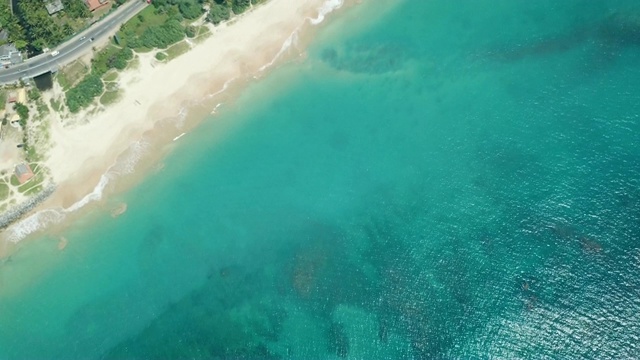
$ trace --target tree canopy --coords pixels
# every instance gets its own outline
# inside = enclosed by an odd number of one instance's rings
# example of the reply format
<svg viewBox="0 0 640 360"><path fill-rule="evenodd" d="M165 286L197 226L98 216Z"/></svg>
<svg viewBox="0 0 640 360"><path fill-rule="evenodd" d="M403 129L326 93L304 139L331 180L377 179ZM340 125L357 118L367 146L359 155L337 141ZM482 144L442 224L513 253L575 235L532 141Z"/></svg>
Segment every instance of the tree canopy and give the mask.
<svg viewBox="0 0 640 360"><path fill-rule="evenodd" d="M71 112L77 112L82 108L87 106L98 96L104 91L104 84L99 75L92 73L86 77L79 83L68 91L67 90L65 102Z"/></svg>
<svg viewBox="0 0 640 360"><path fill-rule="evenodd" d="M231 15L230 9L226 6L217 3L213 3L210 8L209 12L207 16L207 20L211 22L215 25L217 25L222 22L230 19Z"/></svg>

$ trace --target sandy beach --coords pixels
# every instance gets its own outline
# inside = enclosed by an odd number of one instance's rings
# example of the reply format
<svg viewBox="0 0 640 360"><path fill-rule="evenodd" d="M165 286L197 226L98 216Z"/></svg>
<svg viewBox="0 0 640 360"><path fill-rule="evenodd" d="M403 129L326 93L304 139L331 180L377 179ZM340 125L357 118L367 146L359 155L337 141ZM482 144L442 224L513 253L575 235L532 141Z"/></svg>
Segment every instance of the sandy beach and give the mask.
<svg viewBox="0 0 640 360"><path fill-rule="evenodd" d="M158 132L158 124L171 123L175 125L159 131L168 134L170 140L180 134L184 125L181 120L190 107L206 98L211 99L225 90L230 82L241 83L260 75L278 60L301 54L295 43L299 33L323 21L324 15L342 6L342 0L270 0L265 4L255 7L250 11L226 24L213 28L211 36L185 54L167 63L157 62L152 53L139 54L139 67L124 71L120 76L123 92L121 100L103 111L92 115L84 114L73 120L81 125L66 126L60 121L52 121L51 128L52 147L47 154L46 163L57 186L57 191L24 218L10 226L2 234L4 242L16 242L41 229L45 217L51 223L61 223L68 213L74 212L92 201L101 199L107 178L105 174L123 153L141 144L140 139L148 132Z"/></svg>

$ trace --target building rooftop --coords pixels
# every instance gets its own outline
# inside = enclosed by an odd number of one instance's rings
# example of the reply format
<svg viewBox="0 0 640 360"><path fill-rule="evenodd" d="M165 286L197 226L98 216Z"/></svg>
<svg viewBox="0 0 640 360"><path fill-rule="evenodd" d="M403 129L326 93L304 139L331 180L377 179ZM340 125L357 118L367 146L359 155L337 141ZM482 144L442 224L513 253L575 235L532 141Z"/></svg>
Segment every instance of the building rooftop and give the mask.
<svg viewBox="0 0 640 360"><path fill-rule="evenodd" d="M0 63L3 64L10 64L8 63L14 64L21 63L22 59L21 54L13 44L6 44L1 46L0 47Z"/></svg>
<svg viewBox="0 0 640 360"><path fill-rule="evenodd" d="M45 6L49 15L52 15L64 9L64 5L63 5L61 0L47 0L49 1L45 1Z"/></svg>
<svg viewBox="0 0 640 360"><path fill-rule="evenodd" d="M25 183L26 182L34 176L34 175L29 165L25 163L22 163L15 166L15 174L21 184Z"/></svg>
<svg viewBox="0 0 640 360"><path fill-rule="evenodd" d="M10 56L13 53L18 51L13 44L6 44L1 46L0 47L0 57Z"/></svg>
<svg viewBox="0 0 640 360"><path fill-rule="evenodd" d="M101 7L106 5L108 2L108 0L85 0L85 3L88 7L90 11L93 11Z"/></svg>

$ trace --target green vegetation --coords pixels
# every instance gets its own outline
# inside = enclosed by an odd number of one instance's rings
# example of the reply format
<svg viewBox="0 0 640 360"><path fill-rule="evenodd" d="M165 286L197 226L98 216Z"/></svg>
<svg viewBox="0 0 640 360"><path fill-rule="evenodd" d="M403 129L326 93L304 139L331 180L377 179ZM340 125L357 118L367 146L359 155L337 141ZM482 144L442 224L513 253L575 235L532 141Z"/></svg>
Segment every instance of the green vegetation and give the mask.
<svg viewBox="0 0 640 360"><path fill-rule="evenodd" d="M63 106L62 102L51 98L50 101L51 107L52 107L54 111L59 112L62 110Z"/></svg>
<svg viewBox="0 0 640 360"><path fill-rule="evenodd" d="M211 6L209 13L207 16L207 20L211 22L215 25L217 25L222 22L229 20L231 16L231 12L228 6L218 4L214 2Z"/></svg>
<svg viewBox="0 0 640 360"><path fill-rule="evenodd" d="M83 78L83 76L89 71L86 65L80 61L76 61L62 70L58 72L56 78L63 89L66 91Z"/></svg>
<svg viewBox="0 0 640 360"><path fill-rule="evenodd" d="M169 56L164 52L158 52L157 54L156 52L155 58L160 61L164 61Z"/></svg>
<svg viewBox="0 0 640 360"><path fill-rule="evenodd" d="M131 49L127 48L121 48L114 46L109 46L96 54L92 61L92 72L101 76L111 69L115 69L122 70L126 68L128 61L133 58L133 53Z"/></svg>
<svg viewBox="0 0 640 360"><path fill-rule="evenodd" d="M168 48L166 52L168 60L171 60L187 52L190 48L189 44L183 41Z"/></svg>
<svg viewBox="0 0 640 360"><path fill-rule="evenodd" d="M5 182L1 182L0 185L0 200L4 200L8 198L10 191L9 187Z"/></svg>
<svg viewBox="0 0 640 360"><path fill-rule="evenodd" d="M67 37L72 35L81 27L85 25L85 20L91 16L82 0L63 0L65 10L54 17L49 15L42 1L43 0L20 0L16 9L14 9L20 24L24 30L24 38L30 51L40 51L47 47L52 47L60 43Z"/></svg>
<svg viewBox="0 0 640 360"><path fill-rule="evenodd" d="M32 101L36 101L40 99L41 98L41 94L39 90L38 89L34 87L27 92L29 100Z"/></svg>
<svg viewBox="0 0 640 360"><path fill-rule="evenodd" d="M197 27L197 33L195 38L195 42L198 43L203 41L207 38L212 35L210 29L206 26L202 25Z"/></svg>
<svg viewBox="0 0 640 360"><path fill-rule="evenodd" d="M10 181L11 185L15 186L19 186L20 184L20 183L17 177L15 176L17 175L11 175Z"/></svg>
<svg viewBox="0 0 640 360"><path fill-rule="evenodd" d="M201 3L196 1L183 0L178 3L178 8L181 15L186 19L193 20L199 18L204 12L204 10Z"/></svg>
<svg viewBox="0 0 640 360"><path fill-rule="evenodd" d="M106 91L100 98L100 103L103 105L107 105L111 104L115 102L119 99L120 95L120 94L118 90L113 90L115 91Z"/></svg>
<svg viewBox="0 0 640 360"><path fill-rule="evenodd" d="M118 83L112 82L109 82L105 83L105 91L109 92L110 91L116 91L120 88L119 87Z"/></svg>
<svg viewBox="0 0 640 360"><path fill-rule="evenodd" d="M196 37L196 27L183 25L184 20L193 20L198 18L204 14L204 9L202 5L205 0L154 0L153 6L145 8L140 14L132 19L122 26L118 35L120 44L140 52L148 51L155 48L163 49L182 40L186 34L189 37Z"/></svg>
<svg viewBox="0 0 640 360"><path fill-rule="evenodd" d="M62 88L62 89L66 91L67 90L72 86L72 84L65 73L61 72L58 72L55 77L58 82Z"/></svg>
<svg viewBox="0 0 640 360"><path fill-rule="evenodd" d="M44 116L44 115L49 113L50 111L49 107L46 105L42 99L39 99L35 101L37 111L40 116Z"/></svg>
<svg viewBox="0 0 640 360"><path fill-rule="evenodd" d="M92 73L87 76L76 86L66 92L66 104L71 112L76 112L92 103L95 97L99 96L104 90L104 84L99 75L95 73Z"/></svg>
<svg viewBox="0 0 640 360"><path fill-rule="evenodd" d="M62 4L64 5L64 12L72 18L74 19L83 18L89 18L91 15L91 13L83 1L73 0L62 0Z"/></svg>
<svg viewBox="0 0 640 360"><path fill-rule="evenodd" d="M241 14L251 7L251 5L255 5L263 2L265 0L212 0L207 18L208 21L216 25L231 18L233 14Z"/></svg>
<svg viewBox="0 0 640 360"><path fill-rule="evenodd" d="M106 74L112 69L122 70L126 68L129 62L133 57L133 51L129 48L122 48L111 45L96 54L92 61L92 66L90 74L85 76L77 85L68 89L66 93L66 105L72 113L86 107L92 103L96 97L100 96L104 91L105 85L101 77L105 74L105 78L113 76L114 81L117 77L117 73L112 74ZM107 95L103 100L101 97L101 103L109 102L116 95Z"/></svg>
<svg viewBox="0 0 640 360"><path fill-rule="evenodd" d="M26 33L23 28L18 17L13 14L10 10L8 1L0 2L0 22L2 28L7 31L8 35L8 42L12 43L19 49L23 49L28 45L27 40Z"/></svg>
<svg viewBox="0 0 640 360"><path fill-rule="evenodd" d="M127 68L130 69L136 69L138 68L140 64L140 60L138 56L135 56L129 63L129 64Z"/></svg>
<svg viewBox="0 0 640 360"><path fill-rule="evenodd" d="M2 90L0 90L0 110L4 110L6 105L7 95L6 91Z"/></svg>
<svg viewBox="0 0 640 360"><path fill-rule="evenodd" d="M130 43L130 45L136 45L148 48L164 48L183 39L185 34L184 28L178 20L174 19L170 19L166 22L159 26L147 28L139 39L137 43Z"/></svg>
<svg viewBox="0 0 640 360"><path fill-rule="evenodd" d="M196 27L190 25L186 27L185 28L185 33L188 38L194 38L196 35L197 30Z"/></svg>
<svg viewBox="0 0 640 360"><path fill-rule="evenodd" d="M107 72L107 73L102 76L104 77L102 77L104 81L109 82L116 81L118 77L118 73L115 71L110 71L112 72Z"/></svg>
<svg viewBox="0 0 640 360"><path fill-rule="evenodd" d="M19 116L20 118L19 122L23 129L26 125L27 121L29 117L29 110L27 106L21 103L17 102L14 105L14 109Z"/></svg>
<svg viewBox="0 0 640 360"><path fill-rule="evenodd" d="M245 11L249 8L251 4L251 0L232 0L231 2L231 6L232 10L235 14L239 14L244 12Z"/></svg>
<svg viewBox="0 0 640 360"><path fill-rule="evenodd" d="M25 140L24 144L25 154L25 159L28 161L41 161L41 156L37 152L35 147L29 145L29 143Z"/></svg>
<svg viewBox="0 0 640 360"><path fill-rule="evenodd" d="M140 52L150 50L150 48L145 48L142 43L142 37L145 32L150 33L154 33L159 32L161 27L169 18L166 13L156 11L156 7L150 6L141 11L138 16L133 18L123 25L118 33L120 40L120 45L125 46Z"/></svg>

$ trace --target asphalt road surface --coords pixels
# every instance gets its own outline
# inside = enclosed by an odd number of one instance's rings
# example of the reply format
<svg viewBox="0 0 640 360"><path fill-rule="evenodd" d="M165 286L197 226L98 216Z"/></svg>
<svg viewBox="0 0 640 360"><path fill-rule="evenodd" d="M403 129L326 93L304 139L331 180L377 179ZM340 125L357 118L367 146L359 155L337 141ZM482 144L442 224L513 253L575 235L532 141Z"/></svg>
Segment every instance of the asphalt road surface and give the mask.
<svg viewBox="0 0 640 360"><path fill-rule="evenodd" d="M32 78L63 66L92 51L93 43L113 34L118 30L120 26L147 6L147 2L140 0L135 0L123 5L107 17L94 24L84 31L70 39L51 51L26 60L23 63L0 69L0 83L4 84L15 82L23 78ZM55 51L59 53L54 56L50 55Z"/></svg>

